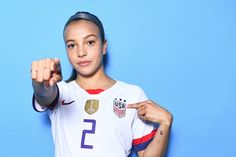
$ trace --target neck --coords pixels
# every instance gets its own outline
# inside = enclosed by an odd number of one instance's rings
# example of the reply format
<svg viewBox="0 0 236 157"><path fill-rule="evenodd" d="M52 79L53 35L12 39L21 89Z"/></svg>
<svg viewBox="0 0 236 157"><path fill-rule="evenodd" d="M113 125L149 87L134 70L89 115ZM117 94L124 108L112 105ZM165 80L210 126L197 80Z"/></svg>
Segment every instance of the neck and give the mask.
<svg viewBox="0 0 236 157"><path fill-rule="evenodd" d="M77 73L77 77L75 81L79 86L86 90L87 89L101 89L105 90L109 88L113 85L114 85L116 81L107 76L105 72L104 71L100 71L102 72L99 72L92 76L86 77L82 76L78 74Z"/></svg>

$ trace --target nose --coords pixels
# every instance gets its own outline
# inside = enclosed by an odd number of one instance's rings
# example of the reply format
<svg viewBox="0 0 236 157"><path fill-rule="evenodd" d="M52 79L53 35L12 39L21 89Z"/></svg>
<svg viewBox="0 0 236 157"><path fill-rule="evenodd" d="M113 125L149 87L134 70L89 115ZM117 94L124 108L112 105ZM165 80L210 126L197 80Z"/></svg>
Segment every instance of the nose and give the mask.
<svg viewBox="0 0 236 157"><path fill-rule="evenodd" d="M77 52L77 57L83 57L87 55L87 54L86 50L82 47L84 46L80 46Z"/></svg>

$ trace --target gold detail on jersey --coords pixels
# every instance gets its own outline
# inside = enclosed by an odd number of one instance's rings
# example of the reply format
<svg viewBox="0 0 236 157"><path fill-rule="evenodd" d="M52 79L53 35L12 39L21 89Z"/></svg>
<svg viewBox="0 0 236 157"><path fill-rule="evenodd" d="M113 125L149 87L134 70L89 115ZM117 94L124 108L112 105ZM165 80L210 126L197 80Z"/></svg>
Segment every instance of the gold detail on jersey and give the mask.
<svg viewBox="0 0 236 157"><path fill-rule="evenodd" d="M96 112L97 112L97 111L99 107L99 100L91 99L89 100L87 100L85 106L84 111L85 109L85 113L86 112L90 115Z"/></svg>

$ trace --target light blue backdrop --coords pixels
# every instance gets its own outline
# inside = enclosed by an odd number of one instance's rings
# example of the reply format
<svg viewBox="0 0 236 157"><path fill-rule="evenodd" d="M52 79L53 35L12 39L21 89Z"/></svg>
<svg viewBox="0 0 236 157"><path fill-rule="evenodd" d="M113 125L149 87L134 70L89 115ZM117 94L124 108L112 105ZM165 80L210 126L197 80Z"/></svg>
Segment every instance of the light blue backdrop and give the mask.
<svg viewBox="0 0 236 157"><path fill-rule="evenodd" d="M0 18L1 22L0 37L1 52L0 61L1 86L0 131L0 156L11 157L52 157L54 149L50 129L50 124L45 114L40 114L33 111L31 104L32 90L30 76L30 65L33 60L49 57L59 57L62 62L64 78L68 78L70 71L70 66L67 60L62 37L62 29L69 16L79 10L89 11L97 15L103 21L109 45L109 60L107 71L113 78L140 85L149 97L170 110L174 116L174 120L169 148L168 157L207 157L211 156L218 157L236 157L236 102L235 98L236 90L236 45L236 0L198 0L194 1L184 0L168 0L164 1L158 0L146 0L120 1L102 0L94 1L78 0L52 1L44 0L33 1L27 0L9 0L0 2Z"/></svg>

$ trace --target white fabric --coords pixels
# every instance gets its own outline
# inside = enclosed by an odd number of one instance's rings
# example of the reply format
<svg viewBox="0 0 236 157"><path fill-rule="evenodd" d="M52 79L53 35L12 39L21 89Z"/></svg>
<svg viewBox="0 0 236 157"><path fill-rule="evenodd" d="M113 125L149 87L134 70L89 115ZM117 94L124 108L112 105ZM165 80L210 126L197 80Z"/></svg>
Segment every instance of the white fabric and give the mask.
<svg viewBox="0 0 236 157"><path fill-rule="evenodd" d="M123 117L118 117L113 111L113 106L114 100L125 102L127 104L143 101L147 99L142 89L137 86L118 81L110 88L98 94L94 95L89 94L73 81L69 83L63 82L58 83L59 91L59 100L57 105L52 111L48 111L50 116L52 133L55 145L55 157L99 157L111 155L113 157L127 157L131 151L133 139L136 139L148 134L153 130L153 126L146 124L137 117L136 109L126 109L126 115ZM84 109L86 101L90 99L94 99L99 100L99 106L98 111L90 115ZM83 148L85 144L94 147L91 149ZM63 99L67 103L74 102L68 105L62 105ZM35 107L40 109L40 105L35 102ZM82 137L86 137L83 143ZM94 133L92 130L94 124Z"/></svg>

